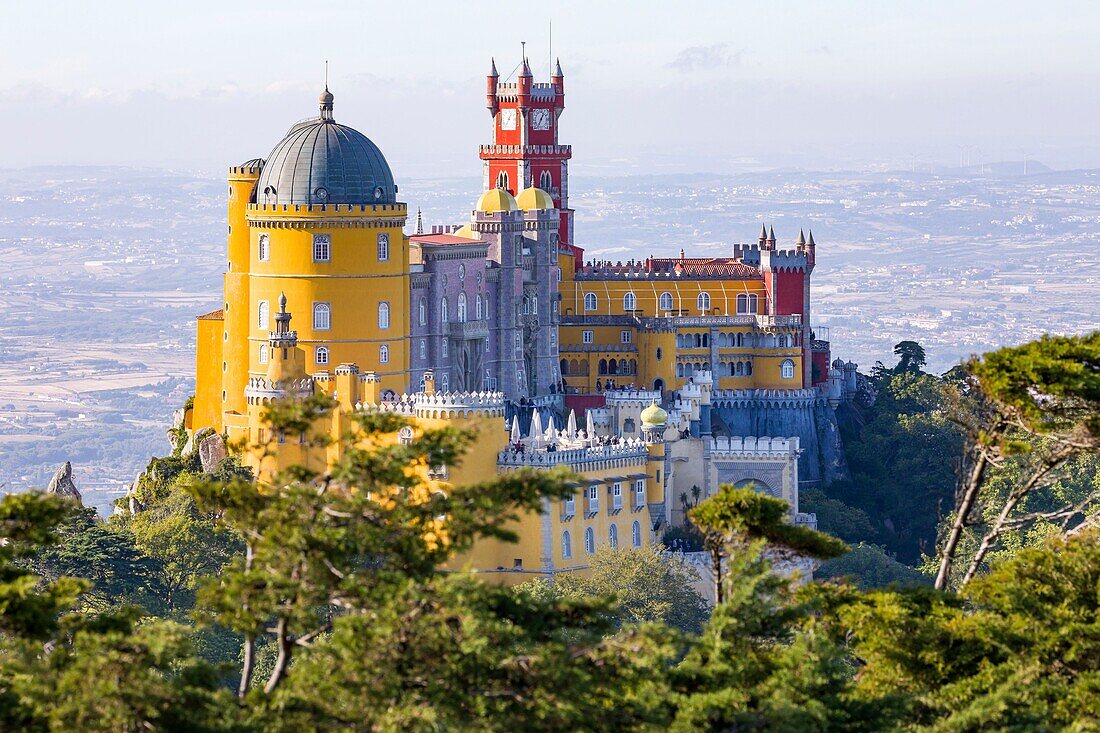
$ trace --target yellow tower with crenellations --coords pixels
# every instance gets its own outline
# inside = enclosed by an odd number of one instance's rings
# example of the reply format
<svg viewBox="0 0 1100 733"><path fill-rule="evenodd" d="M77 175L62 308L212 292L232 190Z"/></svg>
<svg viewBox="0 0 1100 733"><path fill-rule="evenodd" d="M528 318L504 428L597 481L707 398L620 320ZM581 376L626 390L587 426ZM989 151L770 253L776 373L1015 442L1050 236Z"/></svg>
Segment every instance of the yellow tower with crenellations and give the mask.
<svg viewBox="0 0 1100 733"><path fill-rule="evenodd" d="M339 363L353 363L376 374L383 389L398 394L408 389L409 246L403 231L408 207L395 199L398 191L388 164L378 148L364 135L335 121L332 96L327 87L320 97L319 116L294 125L266 158L230 168L228 257L223 310L200 316L196 397L192 421L194 428L212 427L232 440L243 438L249 425L245 391L250 379L266 376L271 355L269 339L279 298L285 296L287 309L298 317L297 340L307 374L324 374Z"/></svg>

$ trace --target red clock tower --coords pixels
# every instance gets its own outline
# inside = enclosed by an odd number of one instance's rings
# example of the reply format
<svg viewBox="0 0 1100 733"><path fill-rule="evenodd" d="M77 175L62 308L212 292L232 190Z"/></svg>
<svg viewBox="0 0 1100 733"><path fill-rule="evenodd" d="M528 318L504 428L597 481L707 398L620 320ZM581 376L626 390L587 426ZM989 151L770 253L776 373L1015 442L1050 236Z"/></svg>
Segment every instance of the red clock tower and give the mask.
<svg viewBox="0 0 1100 733"><path fill-rule="evenodd" d="M564 107L564 78L558 61L549 83L534 83L529 63L525 57L515 82L500 82L494 59L487 81L487 107L493 119L493 143L479 146L479 156L483 162L484 189L498 187L506 189L514 196L526 187L538 187L548 192L559 210L561 219L559 234L561 243L572 243L573 212L568 205L568 161L571 156L571 146L558 144L558 122Z"/></svg>

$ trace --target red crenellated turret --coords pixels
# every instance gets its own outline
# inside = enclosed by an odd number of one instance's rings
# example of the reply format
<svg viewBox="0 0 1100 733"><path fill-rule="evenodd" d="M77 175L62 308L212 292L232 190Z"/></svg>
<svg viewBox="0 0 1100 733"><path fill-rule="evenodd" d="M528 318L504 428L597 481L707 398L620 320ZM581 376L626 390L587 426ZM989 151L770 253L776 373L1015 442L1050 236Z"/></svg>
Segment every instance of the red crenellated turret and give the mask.
<svg viewBox="0 0 1100 733"><path fill-rule="evenodd" d="M532 85L532 73L527 59L524 57L521 71L518 77L518 91L517 95L518 101L518 106L521 110L529 107Z"/></svg>
<svg viewBox="0 0 1100 733"><path fill-rule="evenodd" d="M495 57L491 61L491 70L487 77L486 97L487 107L493 117L495 117L499 110L499 102L497 96L497 90L499 75L495 63Z"/></svg>
<svg viewBox="0 0 1100 733"><path fill-rule="evenodd" d="M557 110L564 109L564 79L560 63L560 59L556 59L554 72L551 77L551 82L555 90L556 102Z"/></svg>

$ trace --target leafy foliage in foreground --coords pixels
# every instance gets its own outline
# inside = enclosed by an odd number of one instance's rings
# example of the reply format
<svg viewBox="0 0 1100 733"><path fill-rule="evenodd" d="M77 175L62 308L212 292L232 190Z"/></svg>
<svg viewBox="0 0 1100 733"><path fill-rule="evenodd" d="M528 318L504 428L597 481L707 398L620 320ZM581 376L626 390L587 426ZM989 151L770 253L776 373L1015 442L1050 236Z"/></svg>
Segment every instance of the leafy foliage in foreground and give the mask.
<svg viewBox="0 0 1100 733"><path fill-rule="evenodd" d="M659 553L612 556L586 592L565 593L539 586L519 592L436 570L440 563L481 537L510 538L513 518L568 493L566 475L527 472L438 495L423 482L426 467L453 464L473 436L449 430L421 432L408 446L391 439L401 423L392 416L364 413L354 422L342 461L325 474L297 467L262 488L233 471L216 478L184 470L149 488L155 499L141 519L101 524L55 496L19 495L0 499L0 729L35 731L278 731L597 730L618 731L867 731L1092 730L1100 723L1100 530L1085 530L1001 557L957 594L919 586L866 591L833 582L797 583L777 572L795 555L834 558L845 549L840 541L784 522L788 507L776 499L728 487L692 508L692 518L716 564L721 601L696 635L679 629L676 594L615 576L658 568ZM194 642L222 630L241 641L235 695L224 670L198 654ZM273 424L305 431L322 404L296 404L273 411ZM864 545L846 559L882 568L885 554ZM203 629L188 624L192 602L200 613Z"/></svg>

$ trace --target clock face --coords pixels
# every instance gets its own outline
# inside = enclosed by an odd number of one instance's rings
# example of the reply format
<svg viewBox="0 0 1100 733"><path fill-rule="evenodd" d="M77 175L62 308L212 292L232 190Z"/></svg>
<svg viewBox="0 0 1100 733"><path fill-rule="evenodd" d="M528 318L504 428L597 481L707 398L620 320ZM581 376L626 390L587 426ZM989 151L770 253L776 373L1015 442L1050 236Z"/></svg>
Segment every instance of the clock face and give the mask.
<svg viewBox="0 0 1100 733"><path fill-rule="evenodd" d="M550 130L550 110L546 109L534 109L532 112L531 124L533 130Z"/></svg>
<svg viewBox="0 0 1100 733"><path fill-rule="evenodd" d="M501 111L501 130L515 130L517 127L517 115L515 109L506 109Z"/></svg>

